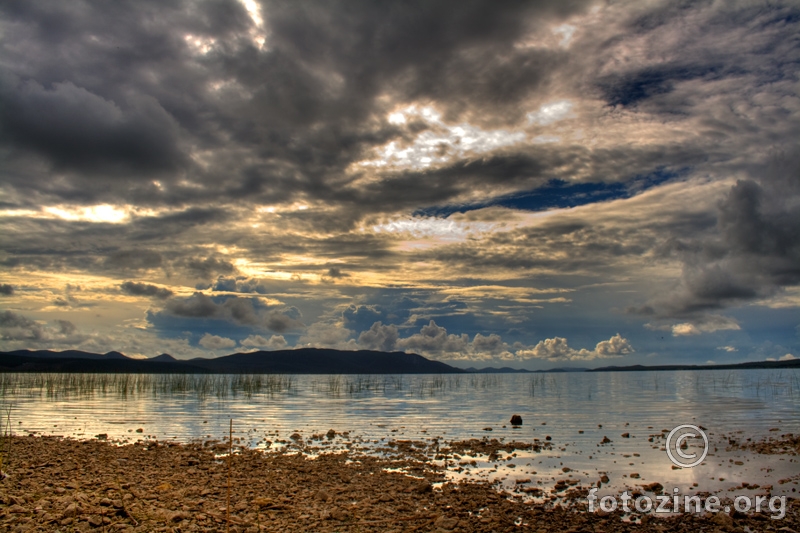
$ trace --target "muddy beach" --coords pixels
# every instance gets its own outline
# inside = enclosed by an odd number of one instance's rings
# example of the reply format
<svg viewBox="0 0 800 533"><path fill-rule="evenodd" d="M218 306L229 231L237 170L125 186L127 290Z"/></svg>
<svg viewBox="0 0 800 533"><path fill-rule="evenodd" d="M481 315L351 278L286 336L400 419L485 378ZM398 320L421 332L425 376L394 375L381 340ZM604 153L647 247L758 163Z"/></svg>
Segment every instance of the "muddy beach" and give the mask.
<svg viewBox="0 0 800 533"><path fill-rule="evenodd" d="M543 489L553 495L544 501L529 499L525 491L502 491L488 482L448 482L441 467L425 462L427 444L404 441L391 442L381 456L346 451L322 454L311 448L301 453L268 453L234 445L230 457L228 442L210 441L185 444L145 441L120 446L98 439L80 441L53 437L10 437L4 446L8 476L0 485L0 528L4 531L172 531L230 531L409 532L491 532L512 531L551 532L666 531L684 532L707 531L800 531L800 501L788 497L784 519L771 520L769 512L701 514L689 513L666 516L588 512L585 504L588 487L565 482ZM509 444L489 440L443 444L439 452L447 454L466 449L490 454L508 450ZM454 458L449 468L460 468Z"/></svg>

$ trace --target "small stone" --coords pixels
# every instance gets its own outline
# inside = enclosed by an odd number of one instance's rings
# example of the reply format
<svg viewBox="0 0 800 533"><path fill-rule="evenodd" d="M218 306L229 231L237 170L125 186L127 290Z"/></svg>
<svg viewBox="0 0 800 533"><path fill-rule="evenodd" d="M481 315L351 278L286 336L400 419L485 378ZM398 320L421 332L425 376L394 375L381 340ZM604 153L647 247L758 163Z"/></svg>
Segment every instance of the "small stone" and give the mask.
<svg viewBox="0 0 800 533"><path fill-rule="evenodd" d="M103 522L102 518L100 516L96 515L91 515L88 520L89 524L94 527L98 527L102 526Z"/></svg>
<svg viewBox="0 0 800 533"><path fill-rule="evenodd" d="M523 423L522 418L519 414L515 414L511 417L510 422L512 426L521 426Z"/></svg>
<svg viewBox="0 0 800 533"><path fill-rule="evenodd" d="M435 520L434 525L444 530L448 531L452 530L456 528L459 522L457 518L449 518L442 515Z"/></svg>
<svg viewBox="0 0 800 533"><path fill-rule="evenodd" d="M331 517L336 520L343 521L347 520L349 517L348 513L341 509L337 508L331 511L330 514Z"/></svg>
<svg viewBox="0 0 800 533"><path fill-rule="evenodd" d="M629 477L634 479L638 479L640 478L640 474L638 473L633 473L629 474Z"/></svg>
<svg viewBox="0 0 800 533"><path fill-rule="evenodd" d="M414 486L414 492L421 493L431 492L432 491L432 487L431 483L426 480L421 480L418 484Z"/></svg>
<svg viewBox="0 0 800 533"><path fill-rule="evenodd" d="M137 428L139 429L134 430L138 433L143 433L143 428Z"/></svg>
<svg viewBox="0 0 800 533"><path fill-rule="evenodd" d="M732 517L728 514L724 512L717 512L711 520L713 522L724 529L728 529L733 527L734 521Z"/></svg>
<svg viewBox="0 0 800 533"><path fill-rule="evenodd" d="M336 435L336 434L335 430L331 429L326 433L326 437L329 439L333 439Z"/></svg>
<svg viewBox="0 0 800 533"><path fill-rule="evenodd" d="M630 438L630 434L627 432L622 434L621 433L621 437L626 438Z"/></svg>
<svg viewBox="0 0 800 533"><path fill-rule="evenodd" d="M72 504L68 505L63 514L64 517L74 517L78 515L82 512L81 508L75 503L70 503Z"/></svg>

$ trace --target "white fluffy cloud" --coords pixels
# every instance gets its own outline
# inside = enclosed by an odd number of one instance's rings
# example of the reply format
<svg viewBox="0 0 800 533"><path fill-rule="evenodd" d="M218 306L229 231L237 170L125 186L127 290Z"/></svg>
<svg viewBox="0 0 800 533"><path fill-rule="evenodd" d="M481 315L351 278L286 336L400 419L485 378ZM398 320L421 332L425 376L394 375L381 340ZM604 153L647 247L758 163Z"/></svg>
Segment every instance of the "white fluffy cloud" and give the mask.
<svg viewBox="0 0 800 533"><path fill-rule="evenodd" d="M602 358L620 357L635 352L630 342L618 333L609 339L598 342L593 350L571 348L565 338L559 337L546 339L531 347L518 347L515 353L511 353L511 348L498 334L483 335L479 333L471 340L467 334L449 334L445 328L437 325L433 319L417 333L400 339L397 326L375 322L370 329L363 332L358 339L358 346L362 348L389 351L397 349L436 358L452 360L486 360L490 359L513 360L537 359L554 360L588 360Z"/></svg>
<svg viewBox="0 0 800 533"><path fill-rule="evenodd" d="M396 325L384 325L380 321L373 324L370 329L362 332L358 339L357 343L360 348L388 351L399 350L416 353L430 357L454 360L459 359L467 359L482 360L498 357L505 359L511 358L508 346L497 333L486 336L477 333L471 342L467 334L448 334L446 328L437 325L433 319L428 324L422 327L419 332L401 339Z"/></svg>
<svg viewBox="0 0 800 533"><path fill-rule="evenodd" d="M369 330L364 331L360 334L357 342L360 347L372 350L391 351L396 350L399 336L397 327L393 325L384 325L379 321L373 324Z"/></svg>
<svg viewBox="0 0 800 533"><path fill-rule="evenodd" d="M432 319L429 324L422 327L420 332L409 337L398 341L398 346L407 351L433 355L438 355L453 354L460 355L468 352L470 345L469 336L466 334L457 335L453 334L448 334L446 328L438 326Z"/></svg>
<svg viewBox="0 0 800 533"><path fill-rule="evenodd" d="M428 324L422 327L419 332L404 338L399 338L397 326L376 322L359 336L357 345L361 348L389 351L398 349L440 359L484 360L493 359L512 360L517 359L582 360L615 357L631 354L634 350L629 341L622 337L619 333L607 340L598 342L593 350L582 349L576 350L567 345L567 339L560 337L546 339L531 347L517 347L516 353L512 352L510 346L498 334L483 335L479 333L471 340L465 332L459 335L447 333L447 329L438 325L432 319Z"/></svg>
<svg viewBox="0 0 800 533"><path fill-rule="evenodd" d="M631 354L634 350L629 341L617 333L608 340L599 342L593 350L581 349L577 350L570 347L566 338L558 337L546 339L531 348L518 350L516 353L518 358L525 359L534 358L552 360L586 360L616 357Z"/></svg>
<svg viewBox="0 0 800 533"><path fill-rule="evenodd" d="M287 347L287 342L282 335L273 335L268 339L260 335L251 335L240 342L241 346L253 348L283 349Z"/></svg>
<svg viewBox="0 0 800 533"><path fill-rule="evenodd" d="M354 333L349 329L337 323L317 322L308 327L305 334L300 337L296 345L298 347L314 347L344 349L353 349L358 348L355 342L349 337Z"/></svg>

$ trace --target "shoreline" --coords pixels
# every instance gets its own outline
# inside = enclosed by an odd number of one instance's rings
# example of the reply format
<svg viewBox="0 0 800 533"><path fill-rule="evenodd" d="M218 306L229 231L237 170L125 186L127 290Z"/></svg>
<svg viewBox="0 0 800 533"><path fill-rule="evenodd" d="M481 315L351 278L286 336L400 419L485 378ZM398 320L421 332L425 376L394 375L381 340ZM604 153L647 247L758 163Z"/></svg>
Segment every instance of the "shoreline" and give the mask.
<svg viewBox="0 0 800 533"><path fill-rule="evenodd" d="M411 441L394 441L393 453L378 457L351 451L307 455L292 453L262 451L235 445L228 464L228 442L210 441L185 444L145 441L119 446L96 439L81 441L55 437L15 436L3 441L9 476L0 483L0 528L12 531L225 531L229 472L231 481L230 504L231 531L377 531L461 531L465 532L526 531L541 533L560 531L697 531L703 528L722 531L759 531L784 528L800 531L800 501L793 497L786 498L786 517L771 521L769 512L741 514L737 513L656 515L591 512L586 511L586 487L562 487L553 503L538 503L519 494L500 491L488 481L447 481L440 467L432 467ZM529 443L496 443L508 450ZM463 441L463 447L480 445ZM481 453L493 453L490 445Z"/></svg>

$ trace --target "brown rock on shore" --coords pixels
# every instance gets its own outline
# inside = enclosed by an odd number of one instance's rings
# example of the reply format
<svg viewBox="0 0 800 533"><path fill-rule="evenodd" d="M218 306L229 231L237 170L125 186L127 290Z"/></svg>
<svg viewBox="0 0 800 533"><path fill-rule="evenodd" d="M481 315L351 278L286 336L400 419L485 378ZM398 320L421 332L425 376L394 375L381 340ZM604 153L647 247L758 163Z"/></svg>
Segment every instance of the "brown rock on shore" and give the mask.
<svg viewBox="0 0 800 533"><path fill-rule="evenodd" d="M572 507L531 503L499 492L490 483L445 483L441 471L420 464L416 457L387 459L349 453L322 454L312 460L299 454L268 453L235 447L230 463L231 490L230 523L234 532L285 531L344 532L424 531L495 532L527 531L548 533L566 531L613 532L656 531L672 532L717 531L720 527L761 531L766 527L800 530L799 501L788 500L786 519L772 523L766 515L733 517L733 524L691 514L670 518L651 518L644 524L622 521L619 512L603 515L585 512L580 503ZM9 478L0 484L0 531L158 531L162 532L225 531L227 510L228 458L215 454L227 451L227 444L213 443L180 445L150 442L121 446L95 440L79 441L40 437L12 437L8 459ZM466 448L501 449L500 443L479 441L467 443ZM388 468L413 471L415 478L392 470Z"/></svg>

